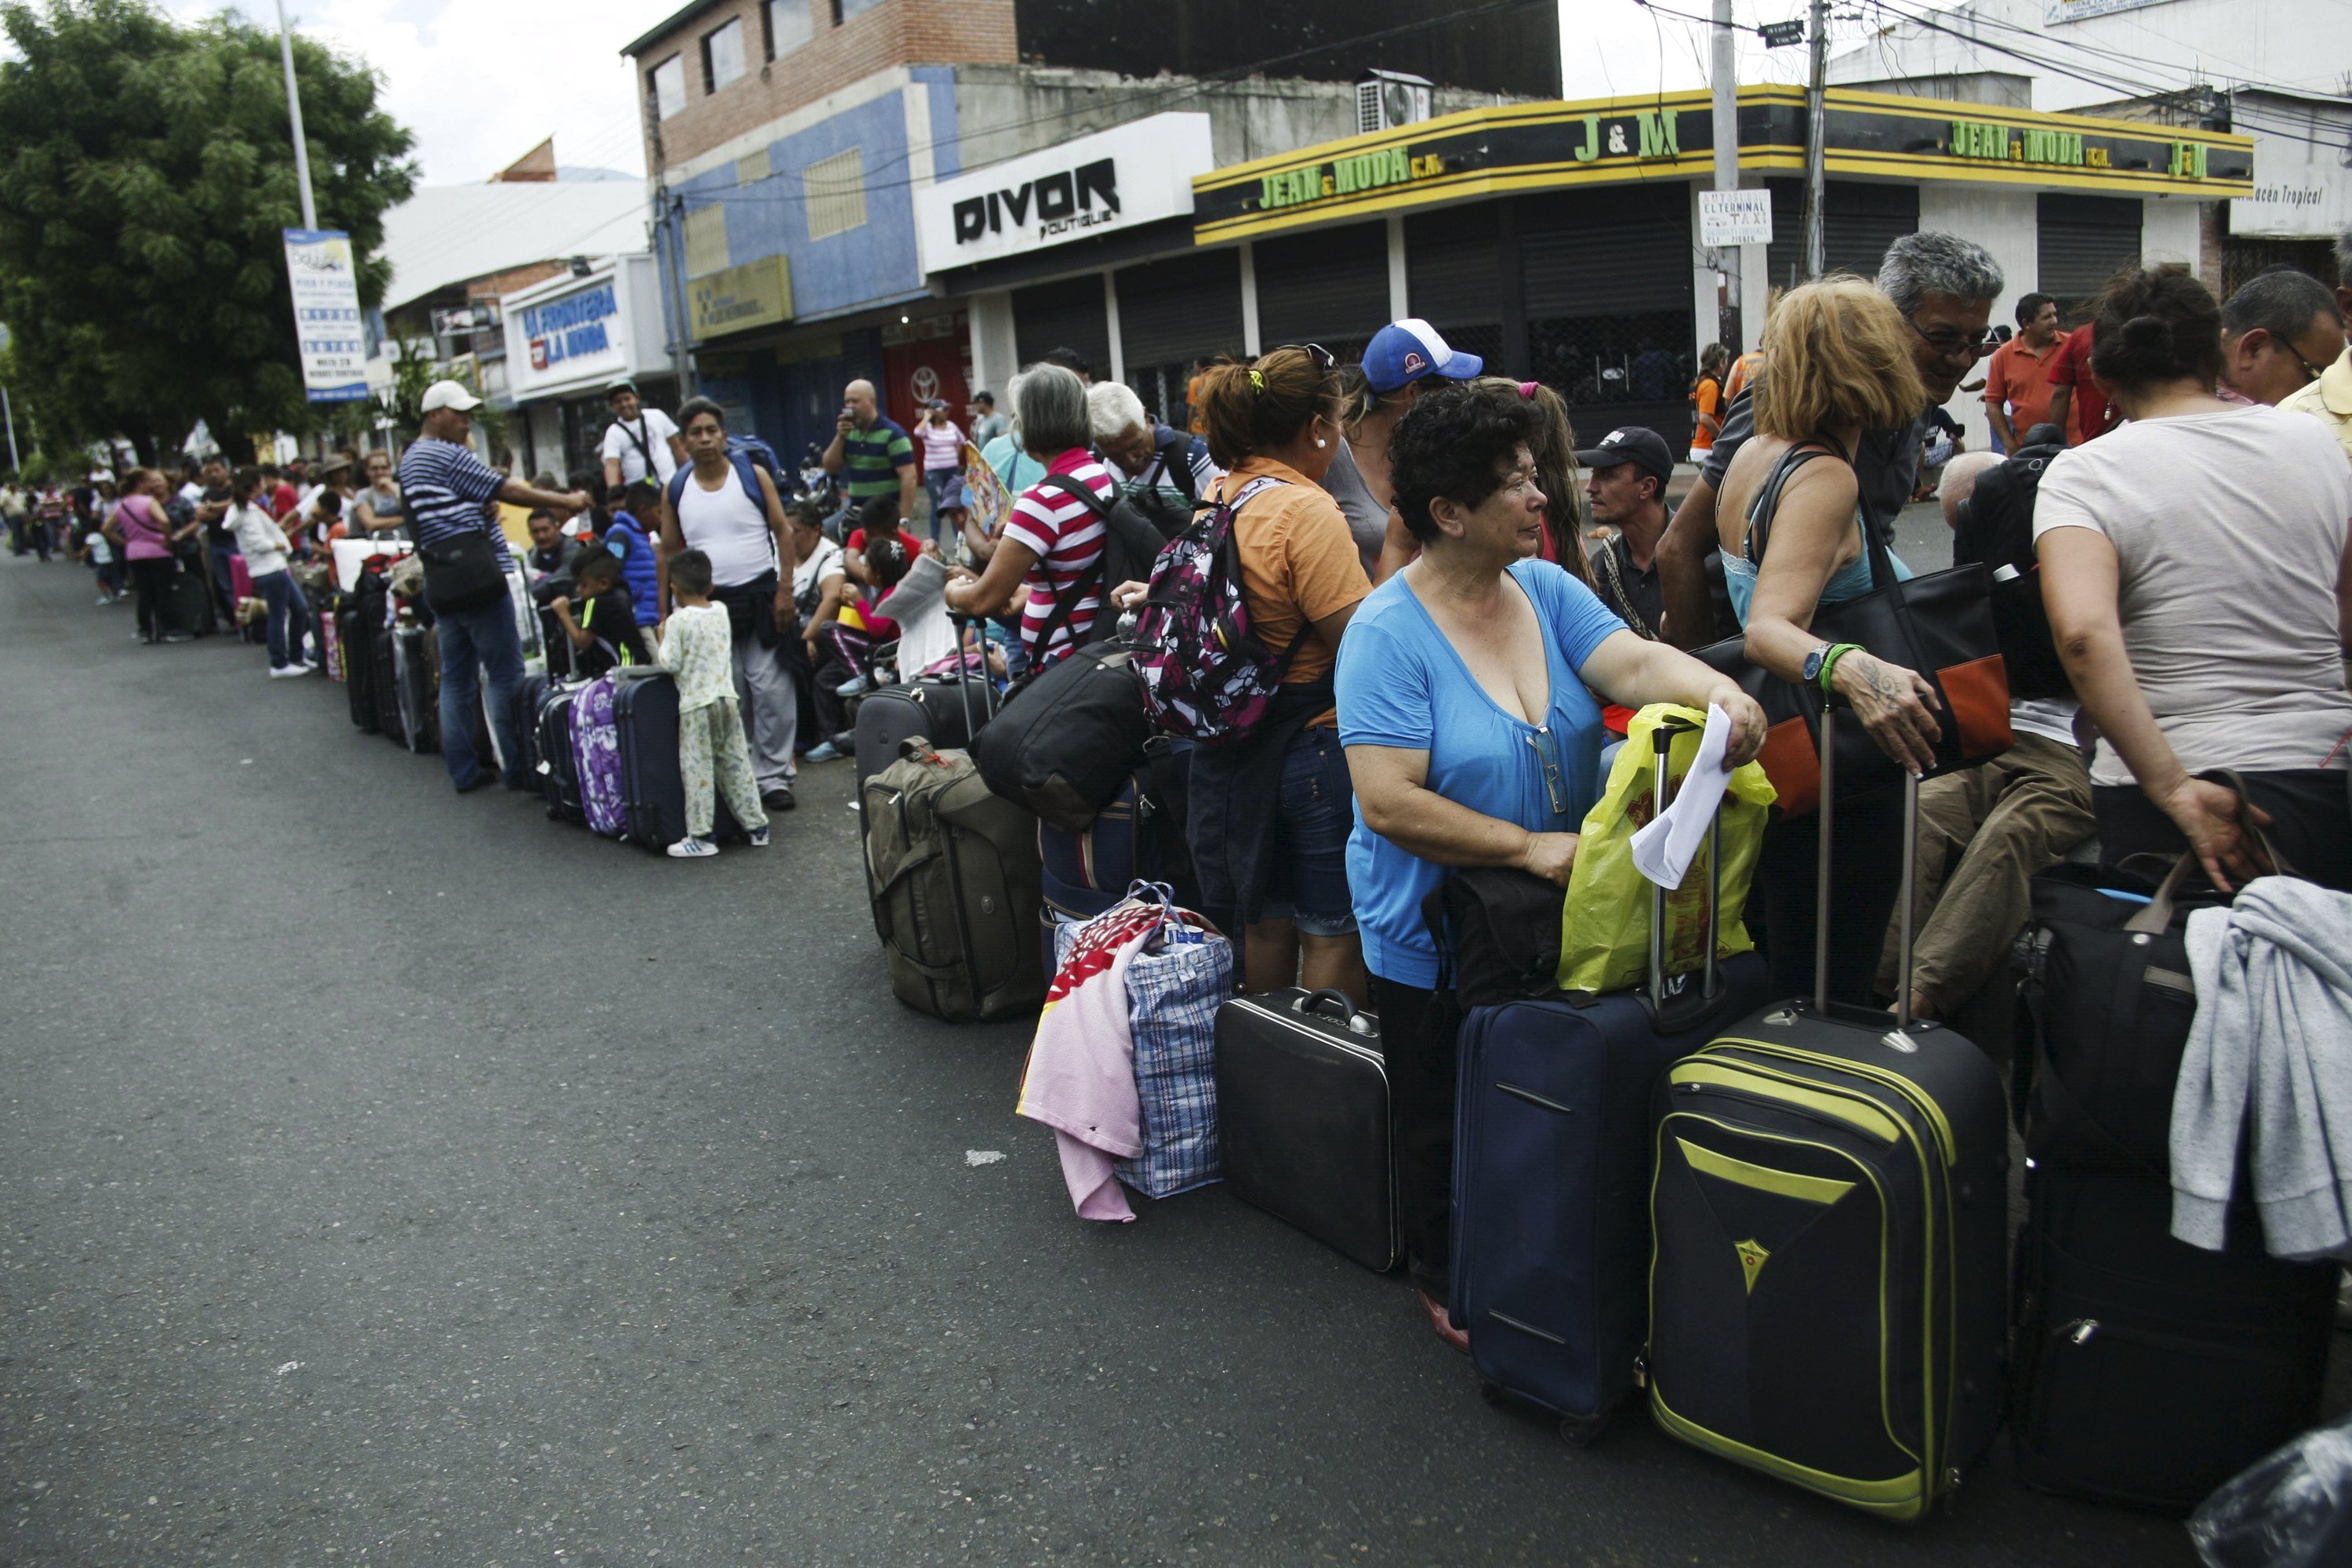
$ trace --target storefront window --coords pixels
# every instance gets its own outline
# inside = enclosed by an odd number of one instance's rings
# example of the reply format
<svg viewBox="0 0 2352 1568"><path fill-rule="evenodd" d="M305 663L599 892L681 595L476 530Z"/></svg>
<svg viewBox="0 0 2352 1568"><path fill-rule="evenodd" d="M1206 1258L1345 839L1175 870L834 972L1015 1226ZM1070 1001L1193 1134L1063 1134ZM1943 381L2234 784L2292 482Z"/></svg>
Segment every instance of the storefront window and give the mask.
<svg viewBox="0 0 2352 1568"><path fill-rule="evenodd" d="M1536 377L1557 389L1568 403L1580 437L1596 437L1618 424L1642 424L1658 431L1672 445L1686 442L1691 424L1687 395L1694 373L1691 313L1685 310L1540 319L1528 321L1529 352Z"/></svg>

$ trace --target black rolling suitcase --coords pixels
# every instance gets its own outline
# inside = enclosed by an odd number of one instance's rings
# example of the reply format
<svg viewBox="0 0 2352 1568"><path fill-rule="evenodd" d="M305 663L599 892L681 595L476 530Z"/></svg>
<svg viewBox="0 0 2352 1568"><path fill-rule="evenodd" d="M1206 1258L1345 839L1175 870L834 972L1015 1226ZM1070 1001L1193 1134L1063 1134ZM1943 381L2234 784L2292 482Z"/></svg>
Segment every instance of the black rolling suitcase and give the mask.
<svg viewBox="0 0 2352 1568"><path fill-rule="evenodd" d="M427 628L404 626L395 627L390 635L394 684L404 743L414 752L437 752L440 748L437 663Z"/></svg>
<svg viewBox="0 0 2352 1568"><path fill-rule="evenodd" d="M1997 1427L2005 1338L2006 1116L1998 1074L1975 1045L1933 1022L1826 1002L1835 714L1822 720L1822 853L1816 996L1769 1004L1667 1069L1657 1090L1651 1209L1654 1237L1647 1370L1653 1415L1670 1436L1891 1521L1916 1521L1950 1493ZM1916 833L1906 839L1899 898L1904 998L1908 994ZM1916 780L1905 775L1906 821L1916 823Z"/></svg>
<svg viewBox="0 0 2352 1568"><path fill-rule="evenodd" d="M1289 988L1223 1003L1216 1018L1217 1101L1223 1166L1228 1191L1370 1269L1386 1273L1402 1260L1391 1135L1389 1090L1377 1017L1356 1010L1345 993Z"/></svg>
<svg viewBox="0 0 2352 1568"><path fill-rule="evenodd" d="M2034 1488L2172 1512L2187 1511L2218 1485L2319 1419L2339 1271L2333 1263L2293 1263L2267 1256L2255 1206L2244 1197L2231 1207L2226 1249L2210 1253L2170 1236L2169 1131L2174 1089L2196 1005L2184 939L2192 909L2226 900L2178 896L2194 863L2186 858L2163 886L2152 888L2122 873L2064 866L2036 877L2023 990L2035 1036L2022 1121L2029 1158L2027 1224L2020 1237L2011 1426L2021 1479ZM2152 894L2146 905L2108 889Z"/></svg>
<svg viewBox="0 0 2352 1568"><path fill-rule="evenodd" d="M624 840L660 853L687 836L686 796L679 753L681 721L676 681L667 670L632 666L617 672L613 706L623 781ZM721 842L747 837L720 795L714 799L713 837Z"/></svg>
<svg viewBox="0 0 2352 1568"><path fill-rule="evenodd" d="M980 675L925 677L907 684L879 688L861 700L854 724L856 781L861 791L866 782L900 758L900 743L919 734L939 750L967 750L974 734L993 716L997 698L992 683Z"/></svg>
<svg viewBox="0 0 2352 1568"><path fill-rule="evenodd" d="M201 574L185 568L184 563L167 578L160 604L162 632L192 637L208 636L215 628L215 610L211 588Z"/></svg>
<svg viewBox="0 0 2352 1568"><path fill-rule="evenodd" d="M572 708L581 686L555 681L538 691L533 717L534 748L537 757L536 770L550 820L585 823L585 812L578 784L572 742Z"/></svg>
<svg viewBox="0 0 2352 1568"><path fill-rule="evenodd" d="M335 612L338 647L351 721L362 732L373 733L378 728L373 654L373 641L356 602L346 600Z"/></svg>

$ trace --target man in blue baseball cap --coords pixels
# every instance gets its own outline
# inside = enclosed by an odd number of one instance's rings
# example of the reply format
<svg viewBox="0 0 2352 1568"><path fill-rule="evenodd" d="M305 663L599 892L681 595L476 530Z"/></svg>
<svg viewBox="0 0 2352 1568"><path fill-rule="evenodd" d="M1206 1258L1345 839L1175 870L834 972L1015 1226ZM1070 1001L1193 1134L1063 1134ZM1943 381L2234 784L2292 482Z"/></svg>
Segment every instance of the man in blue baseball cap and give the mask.
<svg viewBox="0 0 2352 1568"><path fill-rule="evenodd" d="M1386 452L1391 431L1424 387L1476 377L1485 370L1482 357L1452 349L1435 329L1421 319L1405 319L1383 326L1370 341L1360 365L1365 378L1343 420L1344 437L1322 483L1347 518L1367 574L1377 579L1392 499Z"/></svg>

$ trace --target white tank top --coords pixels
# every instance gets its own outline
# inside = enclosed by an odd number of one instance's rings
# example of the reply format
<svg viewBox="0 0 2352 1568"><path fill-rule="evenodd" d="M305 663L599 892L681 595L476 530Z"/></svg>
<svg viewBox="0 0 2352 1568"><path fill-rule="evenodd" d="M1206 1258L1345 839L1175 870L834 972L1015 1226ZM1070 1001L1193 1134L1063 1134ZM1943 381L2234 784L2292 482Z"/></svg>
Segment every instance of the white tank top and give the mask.
<svg viewBox="0 0 2352 1568"><path fill-rule="evenodd" d="M698 476L689 470L677 500L678 524L687 546L705 552L712 563L714 586L732 587L754 581L777 567L772 535L761 508L749 497L731 464L719 489L703 489Z"/></svg>

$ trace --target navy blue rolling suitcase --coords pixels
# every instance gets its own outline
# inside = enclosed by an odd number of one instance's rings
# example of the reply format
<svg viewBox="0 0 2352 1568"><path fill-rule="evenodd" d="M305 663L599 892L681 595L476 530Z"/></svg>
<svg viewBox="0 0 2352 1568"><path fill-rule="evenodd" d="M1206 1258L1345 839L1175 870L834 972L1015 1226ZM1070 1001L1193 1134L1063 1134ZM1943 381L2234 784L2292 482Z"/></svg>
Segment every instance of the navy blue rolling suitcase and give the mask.
<svg viewBox="0 0 2352 1568"><path fill-rule="evenodd" d="M621 838L658 853L687 836L686 793L679 758L680 715L676 681L667 670L647 667L628 667L619 670L612 706L619 746L623 787L624 823ZM720 795L714 800L713 837L718 841L741 840L747 836Z"/></svg>
<svg viewBox="0 0 2352 1568"><path fill-rule="evenodd" d="M1766 962L1752 952L1717 965L1711 917L1706 965L1698 974L1662 974L1664 893L1654 889L1650 983L1632 992L1512 1000L1469 1007L1460 1033L1451 1318L1469 1333L1471 1356L1487 1398L1519 1398L1553 1413L1569 1441L1590 1442L1634 1386L1648 1327L1650 1109L1658 1078L1672 1062L1703 1047L1726 1025L1763 1004L1769 992ZM1656 790L1665 794L1667 728L1659 728ZM1719 832L1706 853L1717 899Z"/></svg>
<svg viewBox="0 0 2352 1568"><path fill-rule="evenodd" d="M1171 886L1179 904L1196 909L1201 905L1184 837L1191 744L1157 737L1145 763L1085 830L1074 832L1040 821L1038 833L1044 893L1048 912L1081 921L1099 915L1126 898L1129 885L1138 878Z"/></svg>
<svg viewBox="0 0 2352 1568"><path fill-rule="evenodd" d="M585 823L585 815L577 780L572 748L572 708L580 685L559 681L547 684L537 692L533 726L536 769L550 820Z"/></svg>

